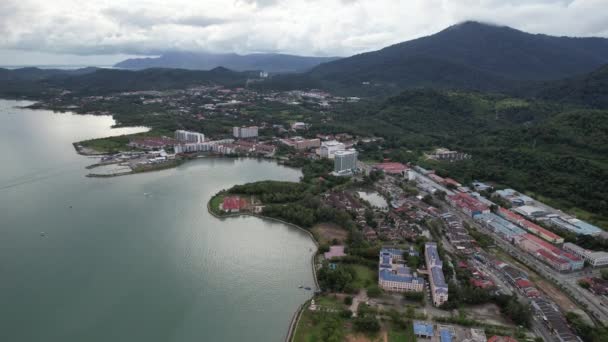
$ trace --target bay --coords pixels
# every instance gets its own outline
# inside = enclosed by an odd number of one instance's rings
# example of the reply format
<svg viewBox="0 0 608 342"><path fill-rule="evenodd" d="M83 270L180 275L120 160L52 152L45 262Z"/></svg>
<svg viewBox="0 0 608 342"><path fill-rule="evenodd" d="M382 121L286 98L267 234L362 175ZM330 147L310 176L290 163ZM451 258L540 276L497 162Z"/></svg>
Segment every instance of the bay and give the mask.
<svg viewBox="0 0 608 342"><path fill-rule="evenodd" d="M85 139L143 131L145 128L110 129L114 121L108 116L91 116L16 108L27 102L0 100L0 304L0 341L282 341L293 313L311 295L297 285L313 286L310 258L316 247L307 233L284 224L251 217L216 219L207 212L206 203L213 194L232 185L266 179L298 181L301 171L280 166L273 162L250 159L201 159L186 163L175 169L107 179L93 179L84 177L89 171L83 168L95 160L75 153L71 142Z"/></svg>

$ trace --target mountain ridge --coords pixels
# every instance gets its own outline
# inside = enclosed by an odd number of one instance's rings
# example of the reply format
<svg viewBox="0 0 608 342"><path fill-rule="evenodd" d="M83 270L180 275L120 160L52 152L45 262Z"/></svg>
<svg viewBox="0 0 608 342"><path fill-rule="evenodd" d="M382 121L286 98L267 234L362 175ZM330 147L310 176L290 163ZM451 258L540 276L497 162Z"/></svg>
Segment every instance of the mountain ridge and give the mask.
<svg viewBox="0 0 608 342"><path fill-rule="evenodd" d="M224 67L231 70L238 71L244 71L259 70L274 73L285 73L304 72L322 63L336 60L339 57L316 57L300 56L284 54L261 53L241 55L233 53L221 54L205 53L183 52L167 52L158 57L137 58L125 60L114 65L115 67L120 68L138 70L149 68L172 68L196 70L210 70L217 67Z"/></svg>

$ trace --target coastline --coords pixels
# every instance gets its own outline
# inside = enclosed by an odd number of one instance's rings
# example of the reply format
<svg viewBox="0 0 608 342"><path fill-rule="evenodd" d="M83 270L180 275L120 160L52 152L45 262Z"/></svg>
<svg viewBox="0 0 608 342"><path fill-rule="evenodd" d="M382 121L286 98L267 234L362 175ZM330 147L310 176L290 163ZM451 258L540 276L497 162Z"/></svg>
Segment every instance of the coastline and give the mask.
<svg viewBox="0 0 608 342"><path fill-rule="evenodd" d="M218 215L211 210L210 203L214 196L207 201L207 211L217 219L234 218L244 216L255 217L260 219L273 221L285 224L298 229L307 233L315 245L317 249L311 257L311 265L315 286L315 290L319 290L320 288L317 277L317 272L315 262L315 258L318 252L319 244L313 234L308 230L302 227L286 221L279 219L262 215L250 213L233 213L225 215ZM293 340L302 313L307 307L307 305L314 296L314 292L310 297L310 298L298 307L294 313L290 322L287 333L285 337L285 342L289 342Z"/></svg>

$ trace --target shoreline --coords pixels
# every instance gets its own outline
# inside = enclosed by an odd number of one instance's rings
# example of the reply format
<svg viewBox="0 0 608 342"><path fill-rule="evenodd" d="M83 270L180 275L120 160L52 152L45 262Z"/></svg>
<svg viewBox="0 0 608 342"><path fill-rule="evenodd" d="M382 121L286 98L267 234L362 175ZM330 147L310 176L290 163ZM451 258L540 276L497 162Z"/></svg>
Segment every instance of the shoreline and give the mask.
<svg viewBox="0 0 608 342"><path fill-rule="evenodd" d="M225 215L218 215L210 208L211 200L216 196L214 195L207 202L207 211L217 219L233 218L240 217L255 217L261 219L282 223L305 232L308 234L315 245L317 249L311 257L311 265L315 286L315 290L320 290L320 288L317 277L317 273L315 259L318 252L319 243L310 231L302 227L292 223L279 219L262 215L250 213L233 213ZM308 300L307 300L298 307L292 316L285 339L285 342L289 342L293 340L301 316L303 312L307 307L307 305L314 297L314 291Z"/></svg>

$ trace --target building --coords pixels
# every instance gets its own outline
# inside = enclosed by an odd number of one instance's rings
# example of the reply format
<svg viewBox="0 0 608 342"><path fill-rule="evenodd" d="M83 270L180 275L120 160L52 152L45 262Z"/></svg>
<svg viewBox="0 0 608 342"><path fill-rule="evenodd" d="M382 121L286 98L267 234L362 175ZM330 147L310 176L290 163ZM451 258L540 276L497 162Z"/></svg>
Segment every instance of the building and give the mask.
<svg viewBox="0 0 608 342"><path fill-rule="evenodd" d="M486 205L477 199L466 193L460 193L460 192L453 195L446 196L447 202L454 207L457 208L471 216L474 216L485 213L490 213L490 208Z"/></svg>
<svg viewBox="0 0 608 342"><path fill-rule="evenodd" d="M433 324L428 322L419 321L415 321L413 322L413 326L414 334L419 338L426 338L431 339L434 335L434 333Z"/></svg>
<svg viewBox="0 0 608 342"><path fill-rule="evenodd" d="M442 269L442 262L439 256L436 243L429 243L431 242L425 244L425 259L429 276L429 280L433 302L434 306L440 306L448 300L448 286L445 281Z"/></svg>
<svg viewBox="0 0 608 342"><path fill-rule="evenodd" d="M156 150L163 149L168 147L172 147L176 144L176 140L166 137L144 137L140 138L135 138L130 140L128 146L146 150Z"/></svg>
<svg viewBox="0 0 608 342"><path fill-rule="evenodd" d="M608 253L603 251L593 251L585 249L575 244L571 243L566 243L562 246L564 250L572 253L582 258L593 267L599 267L608 265Z"/></svg>
<svg viewBox="0 0 608 342"><path fill-rule="evenodd" d="M321 146L321 142L319 138L311 139L305 139L301 137L295 137L291 139L280 139L279 141L283 144L294 148L299 151L303 151L308 150L312 148L316 148Z"/></svg>
<svg viewBox="0 0 608 342"><path fill-rule="evenodd" d="M332 141L328 141L322 142L317 152L320 157L323 158L330 159L334 159L335 153L335 152L343 150L345 150L345 146L343 143L333 140Z"/></svg>
<svg viewBox="0 0 608 342"><path fill-rule="evenodd" d="M176 130L175 133L175 139L181 143L201 143L205 142L205 138L204 134L201 133L182 130Z"/></svg>
<svg viewBox="0 0 608 342"><path fill-rule="evenodd" d="M378 283L379 287L387 291L400 292L422 292L424 289L424 280L411 273L408 267L396 261L393 256L399 257L400 255L402 261L403 251L401 250L396 250L382 249L379 258Z"/></svg>
<svg viewBox="0 0 608 342"><path fill-rule="evenodd" d="M306 123L302 122L296 122L292 124L291 128L294 130L303 130L308 128L308 125Z"/></svg>
<svg viewBox="0 0 608 342"><path fill-rule="evenodd" d="M494 194L510 203L511 205L516 207L520 206L527 205L534 203L534 200L530 197L524 195L512 189L505 189L503 190L497 190Z"/></svg>
<svg viewBox="0 0 608 342"><path fill-rule="evenodd" d="M233 212L235 213L240 211L241 207L241 200L239 196L228 196L223 199L222 205L221 203L220 207L220 211L221 210L225 212Z"/></svg>
<svg viewBox="0 0 608 342"><path fill-rule="evenodd" d="M442 161L459 161L471 158L468 154L462 152L454 151L449 150L445 148L437 148L433 153L429 155L429 158L432 159Z"/></svg>
<svg viewBox="0 0 608 342"><path fill-rule="evenodd" d="M339 151L335 151L334 166L334 174L339 175L352 175L357 168L357 158L358 154L356 150L352 149L347 150Z"/></svg>
<svg viewBox="0 0 608 342"><path fill-rule="evenodd" d="M374 164L373 169L378 170L380 170L387 174L398 175L405 176L406 171L409 170L407 166L401 163L395 162L384 162L382 163Z"/></svg>
<svg viewBox="0 0 608 342"><path fill-rule="evenodd" d="M515 239L515 244L519 247L555 269L559 271L572 271L582 269L584 266L584 260L580 257L572 253L563 250L547 242L532 234L526 234Z"/></svg>
<svg viewBox="0 0 608 342"><path fill-rule="evenodd" d="M560 236L532 222L527 220L523 217L505 208L499 207L498 211L498 215L511 222L523 228L529 232L542 238L545 240L555 244L560 244L564 242L564 239Z"/></svg>
<svg viewBox="0 0 608 342"><path fill-rule="evenodd" d="M536 206L530 205L524 205L514 209L514 211L524 216L525 217L534 219L535 218L540 218L546 216L548 213L544 210L543 209Z"/></svg>
<svg viewBox="0 0 608 342"><path fill-rule="evenodd" d="M580 235L587 235L596 236L601 234L603 230L595 226L581 220L564 216L554 215L548 215L549 219L547 222L553 226L560 229L564 229Z"/></svg>
<svg viewBox="0 0 608 342"><path fill-rule="evenodd" d="M236 138L244 139L249 138L253 138L258 137L258 127L256 126L252 126L248 127L233 127L233 136Z"/></svg>

